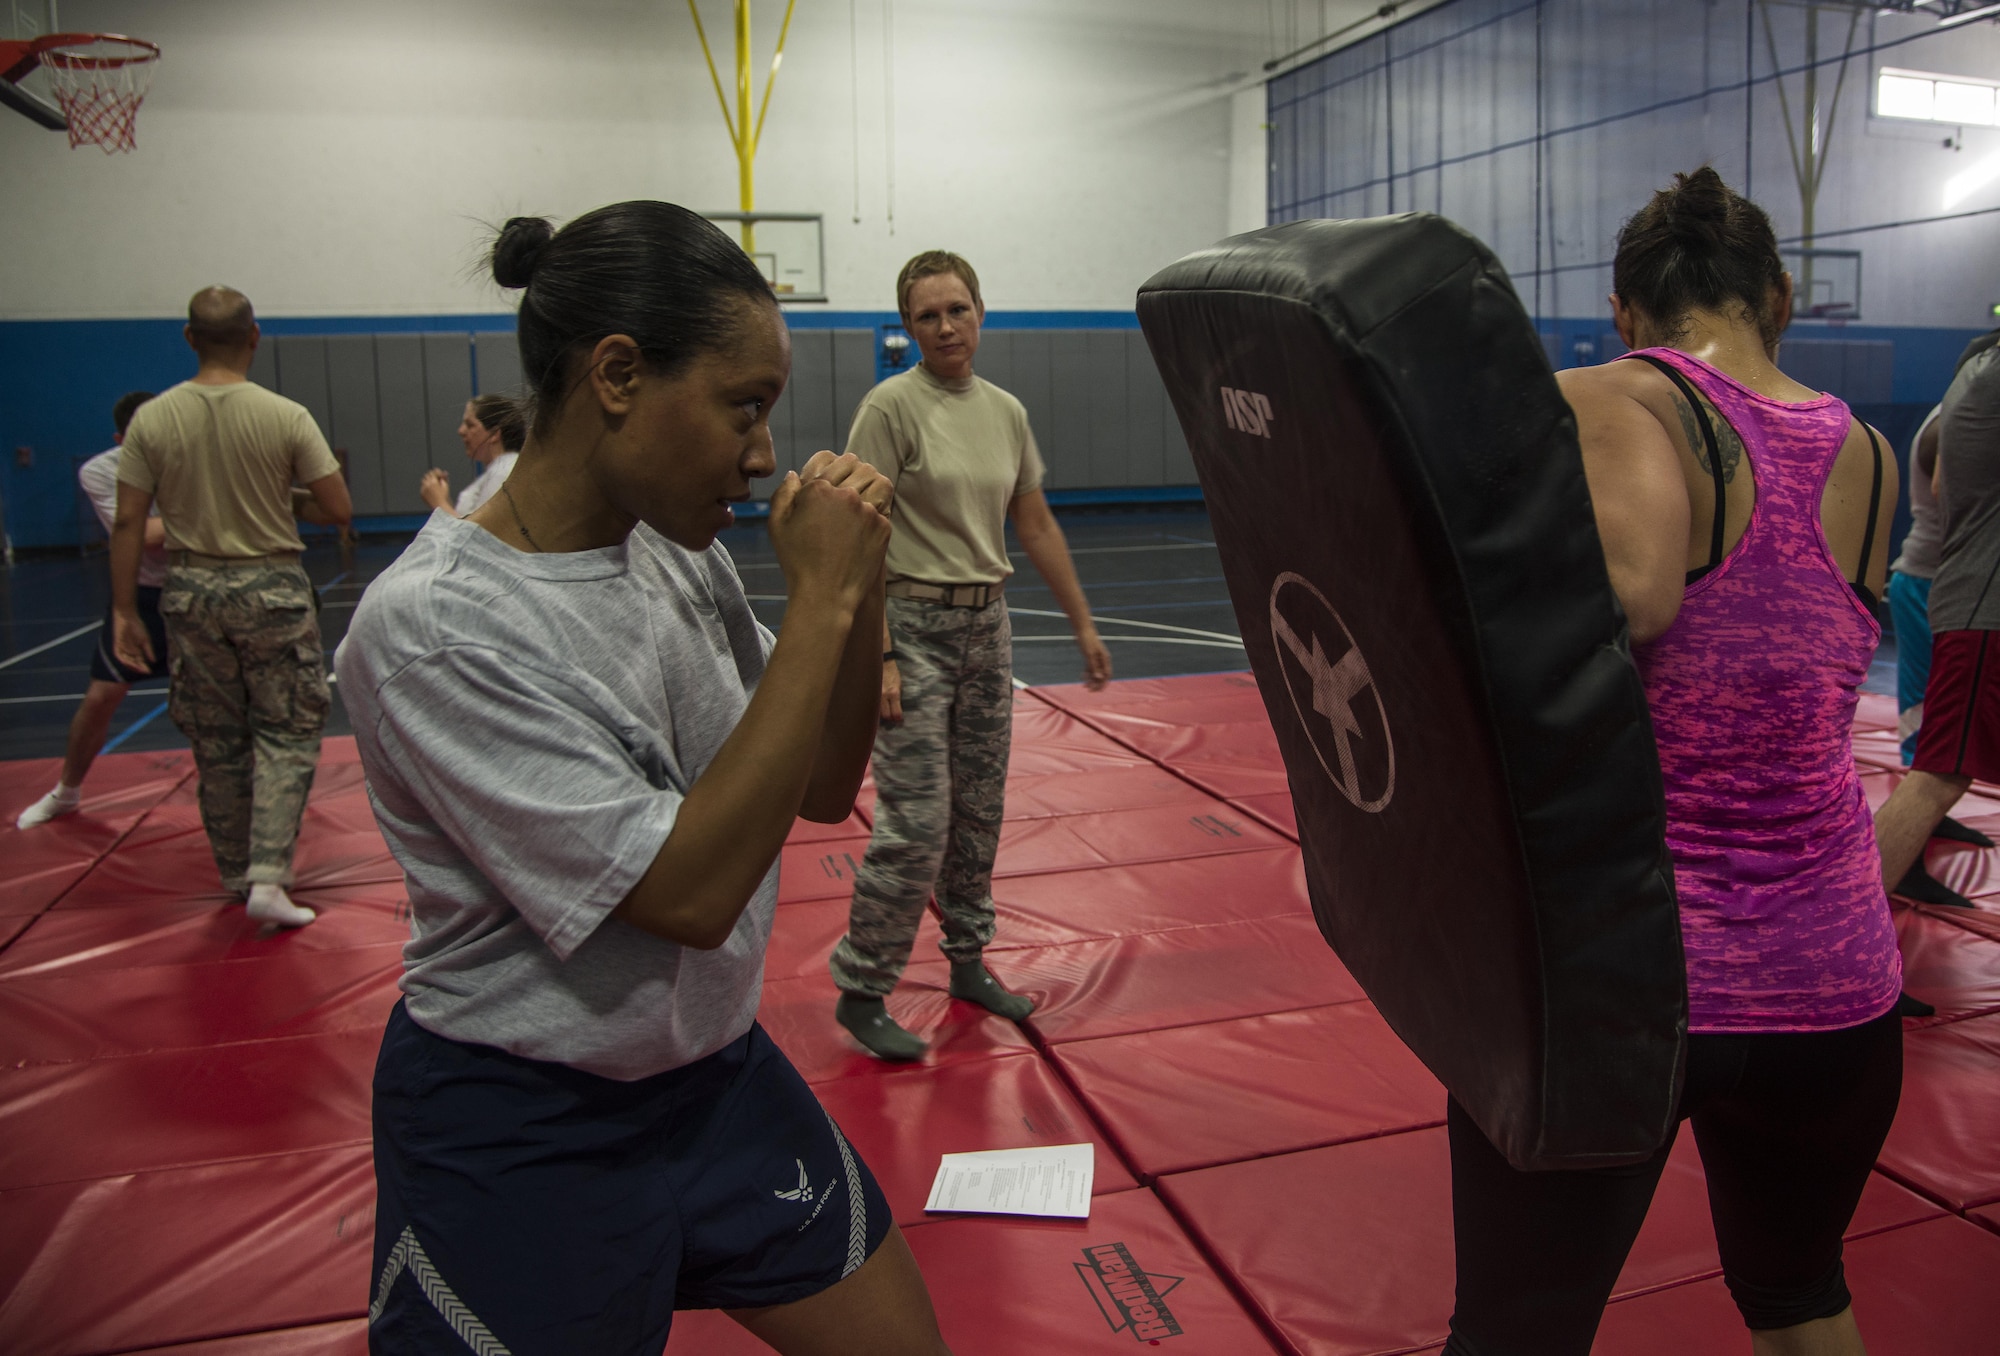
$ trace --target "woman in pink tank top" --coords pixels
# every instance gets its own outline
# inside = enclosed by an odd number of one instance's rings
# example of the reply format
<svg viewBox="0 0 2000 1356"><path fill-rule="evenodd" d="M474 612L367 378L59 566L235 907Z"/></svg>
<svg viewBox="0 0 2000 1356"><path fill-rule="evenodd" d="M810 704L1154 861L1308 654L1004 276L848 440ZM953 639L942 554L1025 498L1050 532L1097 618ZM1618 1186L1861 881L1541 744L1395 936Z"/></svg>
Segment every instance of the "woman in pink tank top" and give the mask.
<svg viewBox="0 0 2000 1356"><path fill-rule="evenodd" d="M1573 409L1612 586L1625 608L1659 748L1688 976L1690 1038L1680 1115L1691 1121L1704 1166L1725 1277L1759 1354L1865 1352L1841 1267L1841 1239L1894 1114L1901 1084L1900 961L1850 733L1858 692L1881 634L1873 610L1884 581L1897 478L1878 438L1837 399L1792 382L1775 363L1792 296L1767 216L1705 168L1660 193L1621 230L1611 303L1627 359L1559 375ZM1452 1356L1584 1355L1673 1141L1644 1165L1601 1171L1524 1174L1513 1171L1453 1104L1450 1121L1459 1272Z"/></svg>

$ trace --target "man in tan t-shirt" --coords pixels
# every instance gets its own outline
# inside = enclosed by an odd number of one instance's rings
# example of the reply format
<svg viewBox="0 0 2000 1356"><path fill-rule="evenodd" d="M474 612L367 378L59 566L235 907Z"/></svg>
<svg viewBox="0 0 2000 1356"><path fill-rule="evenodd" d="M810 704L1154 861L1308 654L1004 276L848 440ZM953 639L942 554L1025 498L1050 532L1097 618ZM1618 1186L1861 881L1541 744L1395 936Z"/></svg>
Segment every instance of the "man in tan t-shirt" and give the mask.
<svg viewBox="0 0 2000 1356"><path fill-rule="evenodd" d="M870 844L856 877L848 929L829 961L839 989L836 1019L879 1058L908 1059L922 1055L926 1043L889 1016L885 1002L905 967L926 901L935 893L951 970L950 993L1017 1021L1032 1011L1032 1000L1006 991L984 966L982 955L996 928L990 884L1003 809L1012 715L1011 632L1002 585L1012 572L1004 527L1011 516L1021 544L1070 621L1091 687L1101 687L1111 674L1111 658L1092 620L1062 533L1040 487L1044 468L1024 409L1017 398L972 374L984 309L974 269L958 255L933 250L909 260L898 281L899 312L922 352L922 364L873 388L856 413L846 449L882 472L895 487L894 530L888 549L882 707L873 760L877 799Z"/></svg>
<svg viewBox="0 0 2000 1356"><path fill-rule="evenodd" d="M330 702L312 586L298 559L303 546L294 521L294 505L312 521L343 525L351 521L351 500L340 469L309 411L247 380L260 335L249 300L231 288L210 287L191 299L185 337L200 359L197 375L144 405L128 427L119 462L118 510L111 545L115 646L120 662L143 669L154 653L137 611L137 577L145 520L157 504L170 560L160 602L170 654L169 712L193 746L203 820L225 889L246 895L250 917L286 926L302 926L316 915L288 898L292 856ZM308 498L295 500L293 485L304 485Z"/></svg>

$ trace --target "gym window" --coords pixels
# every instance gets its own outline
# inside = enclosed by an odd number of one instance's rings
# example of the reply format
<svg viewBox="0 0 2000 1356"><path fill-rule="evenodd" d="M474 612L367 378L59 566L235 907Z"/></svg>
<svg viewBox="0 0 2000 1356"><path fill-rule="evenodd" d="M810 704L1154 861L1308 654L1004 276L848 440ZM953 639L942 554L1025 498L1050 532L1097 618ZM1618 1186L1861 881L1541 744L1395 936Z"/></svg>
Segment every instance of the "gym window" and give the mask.
<svg viewBox="0 0 2000 1356"><path fill-rule="evenodd" d="M1996 111L1996 83L1964 77L1888 68L1881 69L1877 75L1876 116L1961 125L1993 126L2000 123L2000 115Z"/></svg>

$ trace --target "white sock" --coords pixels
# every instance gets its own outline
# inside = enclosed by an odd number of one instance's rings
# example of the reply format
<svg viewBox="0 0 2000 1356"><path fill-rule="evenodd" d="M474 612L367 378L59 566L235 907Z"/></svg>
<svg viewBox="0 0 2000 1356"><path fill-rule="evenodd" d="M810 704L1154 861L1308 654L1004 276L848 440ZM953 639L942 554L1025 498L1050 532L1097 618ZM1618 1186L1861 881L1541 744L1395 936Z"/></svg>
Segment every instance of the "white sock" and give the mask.
<svg viewBox="0 0 2000 1356"><path fill-rule="evenodd" d="M286 927L299 927L311 923L317 917L313 910L292 901L282 886L274 883L263 882L252 884L247 899L247 913L253 919Z"/></svg>
<svg viewBox="0 0 2000 1356"><path fill-rule="evenodd" d="M59 780L57 787L24 810L17 819L17 829L27 829L76 811L80 805L80 788L67 785Z"/></svg>

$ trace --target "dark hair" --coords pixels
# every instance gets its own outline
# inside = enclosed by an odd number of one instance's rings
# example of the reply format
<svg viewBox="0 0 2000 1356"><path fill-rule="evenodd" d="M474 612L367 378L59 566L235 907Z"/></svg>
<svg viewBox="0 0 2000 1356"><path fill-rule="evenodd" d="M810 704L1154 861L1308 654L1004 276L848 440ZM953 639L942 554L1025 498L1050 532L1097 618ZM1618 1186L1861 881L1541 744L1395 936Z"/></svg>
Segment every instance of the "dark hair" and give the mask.
<svg viewBox="0 0 2000 1356"><path fill-rule="evenodd" d="M1776 343L1781 328L1774 295L1781 288L1784 270L1770 221L1763 209L1729 189L1713 168L1705 165L1693 173L1676 173L1674 186L1660 191L1620 229L1613 271L1613 289L1625 303L1636 307L1672 334L1680 328L1690 310L1740 306L1754 318L1767 345Z"/></svg>
<svg viewBox="0 0 2000 1356"><path fill-rule="evenodd" d="M909 314L909 292L916 282L928 276L955 275L965 284L975 306L983 306L979 281L970 263L961 256L946 250L928 250L913 257L902 267L897 280L898 311L907 325Z"/></svg>
<svg viewBox="0 0 2000 1356"><path fill-rule="evenodd" d="M122 440L137 410L148 401L154 398L155 393L143 391L134 391L126 394L118 399L113 408L113 416L115 431Z"/></svg>
<svg viewBox="0 0 2000 1356"><path fill-rule="evenodd" d="M486 394L475 397L471 402L473 415L480 425L499 434L503 451L518 452L524 444L527 432L526 413L522 402L508 396L496 394Z"/></svg>
<svg viewBox="0 0 2000 1356"><path fill-rule="evenodd" d="M648 360L668 375L727 342L734 332L737 302L747 298L775 304L775 294L754 261L714 224L687 209L666 202L638 200L602 207L574 219L557 232L545 218L517 217L507 221L492 247L492 275L502 287L524 289L517 325L521 361L533 394L535 425L546 426L567 394L573 357L612 333L630 334Z"/></svg>

